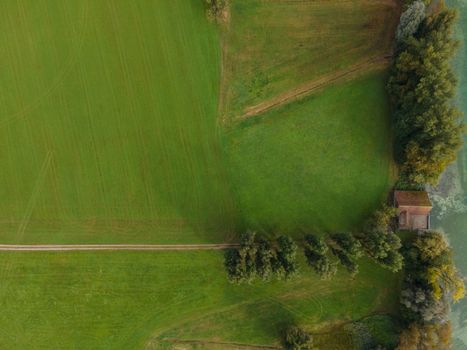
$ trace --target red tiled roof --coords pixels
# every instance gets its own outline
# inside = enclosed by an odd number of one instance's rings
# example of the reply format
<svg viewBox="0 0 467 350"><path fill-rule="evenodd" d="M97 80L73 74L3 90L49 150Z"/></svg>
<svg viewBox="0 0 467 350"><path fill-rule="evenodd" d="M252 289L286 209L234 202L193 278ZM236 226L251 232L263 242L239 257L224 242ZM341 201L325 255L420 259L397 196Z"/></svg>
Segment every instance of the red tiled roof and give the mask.
<svg viewBox="0 0 467 350"><path fill-rule="evenodd" d="M396 204L398 206L424 207L432 207L432 204L430 200L426 191L395 191L394 195Z"/></svg>

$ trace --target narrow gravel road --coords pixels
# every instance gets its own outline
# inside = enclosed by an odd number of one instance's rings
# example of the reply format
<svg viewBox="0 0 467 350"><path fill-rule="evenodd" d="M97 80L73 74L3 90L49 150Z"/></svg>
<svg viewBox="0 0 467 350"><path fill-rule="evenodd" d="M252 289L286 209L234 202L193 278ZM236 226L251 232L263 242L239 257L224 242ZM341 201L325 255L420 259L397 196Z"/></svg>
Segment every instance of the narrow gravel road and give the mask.
<svg viewBox="0 0 467 350"><path fill-rule="evenodd" d="M0 251L100 251L104 250L109 251L125 250L127 251L131 250L140 251L177 251L200 250L221 250L238 247L238 244L223 243L221 244L169 244L165 245L153 244L85 244L55 245L10 245L0 244Z"/></svg>

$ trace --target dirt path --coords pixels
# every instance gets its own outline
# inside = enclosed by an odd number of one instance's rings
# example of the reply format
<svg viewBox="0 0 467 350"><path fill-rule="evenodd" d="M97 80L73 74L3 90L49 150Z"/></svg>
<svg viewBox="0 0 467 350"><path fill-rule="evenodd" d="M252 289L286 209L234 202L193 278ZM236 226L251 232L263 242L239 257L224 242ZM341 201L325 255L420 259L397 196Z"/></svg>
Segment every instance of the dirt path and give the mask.
<svg viewBox="0 0 467 350"><path fill-rule="evenodd" d="M175 344L203 345L220 346L224 348L228 347L228 348L232 350L237 349L262 350L267 349L281 349L281 347L271 345L251 344L232 342L211 341L207 340L191 340L169 339L165 339L164 341Z"/></svg>
<svg viewBox="0 0 467 350"><path fill-rule="evenodd" d="M294 101L311 94L324 87L333 83L343 81L354 78L364 72L383 68L387 67L391 59L391 55L373 58L356 64L345 69L335 71L303 84L293 89L279 95L273 98L262 102L256 105L246 108L245 113L242 115L235 118L235 120L239 121L259 115L271 109L276 108Z"/></svg>
<svg viewBox="0 0 467 350"><path fill-rule="evenodd" d="M101 250L112 251L123 250L128 251L132 250L137 251L178 251L201 250L221 250L238 247L238 244L230 243L223 243L219 244L168 244L164 245L154 244L76 244L62 245L60 244L56 245L52 244L42 245L12 245L0 244L0 251L103 251Z"/></svg>

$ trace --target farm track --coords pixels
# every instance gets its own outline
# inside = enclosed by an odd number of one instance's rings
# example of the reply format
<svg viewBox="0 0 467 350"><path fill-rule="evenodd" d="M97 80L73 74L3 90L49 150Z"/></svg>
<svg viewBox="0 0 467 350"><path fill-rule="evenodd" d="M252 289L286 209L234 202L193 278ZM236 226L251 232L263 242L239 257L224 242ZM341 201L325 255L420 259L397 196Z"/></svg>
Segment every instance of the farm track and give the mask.
<svg viewBox="0 0 467 350"><path fill-rule="evenodd" d="M0 244L0 251L117 251L121 250L126 251L179 251L202 250L221 250L238 247L238 244L230 243L223 243L219 244L169 244L165 245L151 244L90 244L50 245L14 245Z"/></svg>
<svg viewBox="0 0 467 350"><path fill-rule="evenodd" d="M281 347L271 345L251 344L232 342L211 341L207 340L191 340L169 339L165 339L165 341L171 343L176 344L180 344L205 345L212 345L227 346L233 349L240 349L238 348L247 349L252 349L250 350L259 349L281 349Z"/></svg>
<svg viewBox="0 0 467 350"><path fill-rule="evenodd" d="M378 57L354 64L353 66L324 75L318 78L300 85L299 86L253 106L247 107L244 114L233 119L239 121L260 115L270 110L290 103L305 97L331 84L354 78L364 73L375 70L384 68L388 66L392 57L389 53L388 55Z"/></svg>

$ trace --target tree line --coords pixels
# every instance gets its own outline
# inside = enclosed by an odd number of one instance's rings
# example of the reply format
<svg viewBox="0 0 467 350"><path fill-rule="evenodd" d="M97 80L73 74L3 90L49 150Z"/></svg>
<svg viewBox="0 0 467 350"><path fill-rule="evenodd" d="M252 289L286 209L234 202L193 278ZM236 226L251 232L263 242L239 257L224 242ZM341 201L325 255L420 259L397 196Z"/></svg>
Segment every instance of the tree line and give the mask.
<svg viewBox="0 0 467 350"><path fill-rule="evenodd" d="M460 113L453 103L453 98L456 92L457 81L450 65L459 43L452 37L457 16L456 12L443 6L442 1L433 7L430 0L416 1L405 1L406 5L396 32L395 57L388 84L395 122L395 157L400 166L399 189L422 189L428 184L437 184L439 177L448 165L455 160L462 143L464 128ZM446 350L451 348L451 325L448 319L451 303L464 297L464 283L453 262L451 249L443 234L436 232L426 232L409 240L402 250L404 258L404 276L400 298L402 323L405 328L401 333L397 350Z"/></svg>
<svg viewBox="0 0 467 350"><path fill-rule="evenodd" d="M361 233L355 234L345 232L333 233L322 235L308 233L304 235L301 244L296 243L290 236L281 235L274 239L249 231L241 235L239 247L235 249L230 249L225 252L224 264L230 281L235 284L250 283L256 280L267 282L273 279L288 280L299 274L298 254L299 246L302 246L306 263L321 279L326 280L333 278L337 273L339 265L353 277L359 272L359 259L365 254L381 266L394 272L400 271L403 264L403 258L400 251L402 245L400 239L394 232L396 212L394 208L383 205L380 210L376 211L367 222ZM295 325L289 325L282 334L282 344L284 349L291 350L313 350L313 337L309 332ZM379 347L375 349L385 349Z"/></svg>
<svg viewBox="0 0 467 350"><path fill-rule="evenodd" d="M336 233L323 236L319 236L311 234L306 235L304 241L304 252L307 263L322 279L328 279L335 275L337 271L337 264L340 263L351 276L355 276L359 271L358 259L364 255L368 256L381 266L394 272L401 271L403 264L403 258L400 252L401 245L401 240L394 232L394 220L396 216L395 209L384 204L381 209L376 211L367 222L362 232L353 234L349 233ZM329 251L336 260L331 259L328 253Z"/></svg>
<svg viewBox="0 0 467 350"><path fill-rule="evenodd" d="M405 276L403 281L400 301L402 319L406 328L400 335L400 343L396 350L446 350L451 349L451 325L449 319L450 304L464 298L465 292L464 282L454 264L452 257L452 251L444 235L438 232L428 232L414 238L404 247L405 265Z"/></svg>
<svg viewBox="0 0 467 350"><path fill-rule="evenodd" d="M396 213L394 208L384 205L380 210L376 211L367 223L361 233L355 234L344 232L325 235L305 234L303 241L303 252L308 266L322 279L331 279L337 272L337 268L339 264L352 276L357 275L359 268L358 260L365 254L381 266L394 272L400 271L403 265L403 258L400 252L401 244L400 238L393 232ZM236 283L249 283L257 279L268 281L273 278L286 280L299 274L299 265L297 261L298 244L290 237L282 235L273 240L250 231L242 234L239 248L226 250L224 264L230 281Z"/></svg>
<svg viewBox="0 0 467 350"><path fill-rule="evenodd" d="M464 282L453 262L452 250L443 234L432 231L422 233L408 238L403 247L400 239L392 230L394 214L393 208L385 206L373 215L366 225L365 232L359 235L348 233L336 233L323 236L311 234L304 235L303 248L306 263L322 279L329 279L336 275L339 263L352 277L358 273L358 259L365 254L383 267L395 272L405 268L400 299L402 324L404 328L400 335L399 345L396 350L449 350L451 343L451 325L448 318L451 303L462 299L465 294ZM289 236L280 236L276 239L270 240L248 231L242 237L240 247L226 251L225 266L232 283L249 283L257 278L266 281L276 278L287 280L291 277L298 275L299 269L297 258L298 245ZM303 330L292 325L283 335L284 348L289 349L312 349L312 335Z"/></svg>
<svg viewBox="0 0 467 350"><path fill-rule="evenodd" d="M395 122L395 156L401 170L400 187L421 187L428 183L436 184L440 175L448 165L455 160L462 143L464 128L459 110L453 105L452 100L456 92L457 80L450 66L450 62L459 44L453 37L453 29L458 13L446 7L435 13L426 15L426 7L423 1L414 1L402 15L396 35L395 57L388 84L388 89L391 100Z"/></svg>

